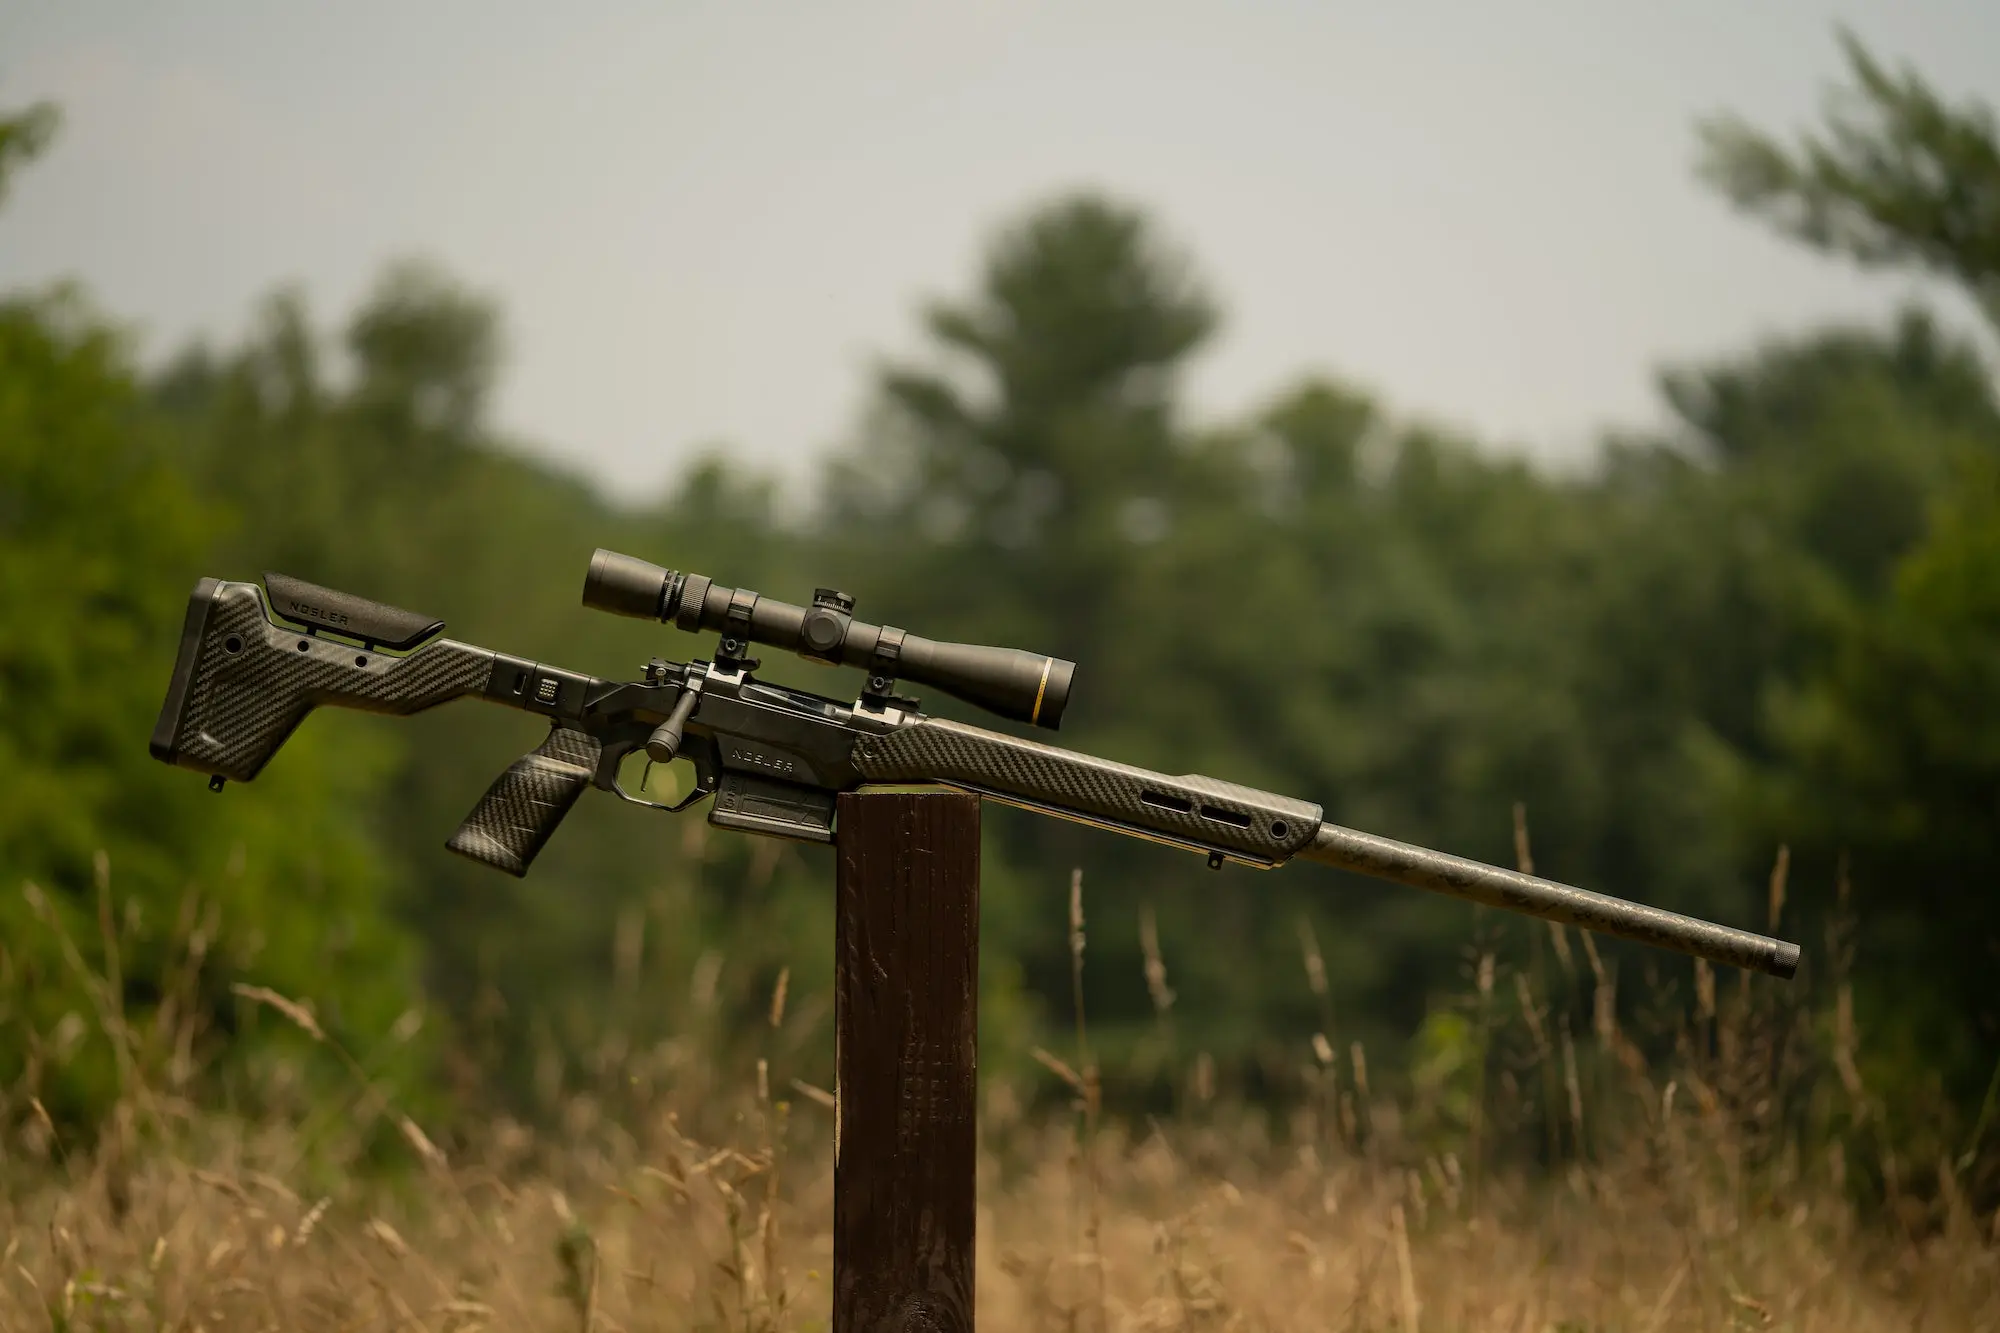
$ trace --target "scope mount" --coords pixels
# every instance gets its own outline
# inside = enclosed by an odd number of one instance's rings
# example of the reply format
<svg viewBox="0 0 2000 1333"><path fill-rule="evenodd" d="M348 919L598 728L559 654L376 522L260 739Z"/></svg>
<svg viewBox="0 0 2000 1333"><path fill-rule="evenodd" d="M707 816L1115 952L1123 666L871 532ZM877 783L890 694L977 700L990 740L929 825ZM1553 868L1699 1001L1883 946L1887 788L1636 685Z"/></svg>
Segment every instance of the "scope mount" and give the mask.
<svg viewBox="0 0 2000 1333"><path fill-rule="evenodd" d="M857 601L847 592L825 587L815 589L812 605L802 621L800 633L800 655L836 664L838 649L845 641ZM898 660L906 632L897 627L883 626L864 670L864 684L856 703L858 709L879 714L892 708L915 713L920 707L920 699L895 693Z"/></svg>
<svg viewBox="0 0 2000 1333"><path fill-rule="evenodd" d="M751 590L738 588L731 594L714 660L715 666L723 671L738 672L746 675L759 668L761 660L747 655L751 640L751 618L760 595Z"/></svg>

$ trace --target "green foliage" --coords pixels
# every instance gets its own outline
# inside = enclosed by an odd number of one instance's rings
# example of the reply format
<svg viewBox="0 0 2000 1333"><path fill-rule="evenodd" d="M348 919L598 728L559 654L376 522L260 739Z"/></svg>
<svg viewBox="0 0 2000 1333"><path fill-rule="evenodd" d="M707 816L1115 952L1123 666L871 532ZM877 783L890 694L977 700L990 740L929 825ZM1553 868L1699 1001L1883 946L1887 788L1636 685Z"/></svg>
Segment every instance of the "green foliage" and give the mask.
<svg viewBox="0 0 2000 1333"><path fill-rule="evenodd" d="M1767 744L1718 781L1753 834L1798 842L1807 866L1850 865L1861 930L1859 988L1878 1025L1876 1089L1909 1107L1944 1095L1966 1106L1987 1083L2000 1014L1990 983L2000 946L1991 882L2000 860L2000 753L1990 726L1995 585L1993 476L2000 465L2000 424L1989 371L1971 350L1943 343L1925 323L1905 318L1896 344L1872 375L1851 360L1862 340L1820 348L1819 389L1788 372L1756 423L1715 380L1705 400L1751 439L1769 438L1784 460L1756 490L1757 513L1780 520L1796 577L1791 602L1813 627L1757 701ZM1706 173L1735 201L1809 244L1875 266L1918 266L1953 280L2000 326L2000 132L1988 107L1950 107L1913 72L1888 73L1851 34L1841 36L1855 84L1829 111L1823 137L1807 137L1794 155L1737 121L1708 127Z"/></svg>
<svg viewBox="0 0 2000 1333"><path fill-rule="evenodd" d="M0 1116L22 1115L21 1097L34 1096L59 1119L88 1125L132 1077L186 1080L197 1058L218 1052L225 1077L268 1043L247 1039L256 1022L230 993L232 984L260 985L316 1000L321 1026L336 1039L357 1044L385 1033L413 1000L410 942L382 914L380 859L357 798L389 758L377 746L303 737L297 764L225 807L151 759L145 748L177 646L180 617L220 511L191 489L169 431L137 387L122 334L72 290L0 300ZM0 120L0 169L33 153L54 126L52 111ZM411 1075L413 1050L389 1042L372 1071L391 1080Z"/></svg>
<svg viewBox="0 0 2000 1333"><path fill-rule="evenodd" d="M2000 725L1990 704L2000 692L2000 447L1963 465L1927 536L1898 562L1892 590L1846 620L1832 650L1800 687L1774 702L1782 755L1755 789L1766 825L1785 828L1823 860L1849 858L1862 921L1866 1010L1879 1015L1883 1084L1916 1093L1942 1085L1963 1102L1976 1097L1985 1082L2000 1014L1991 986L2000 934L2000 902L1990 890L1993 870L2000 862Z"/></svg>
<svg viewBox="0 0 2000 1333"><path fill-rule="evenodd" d="M239 1021L227 987L236 980L317 996L325 1025L338 1035L384 1031L409 1002L404 941L380 919L374 848L355 822L354 794L380 760L361 747L306 740L301 762L272 784L223 810L144 751L177 642L176 628L201 554L207 512L172 466L158 424L146 414L117 335L70 292L0 303L0 788L0 956L5 966L0 1085L29 1089L58 1115L89 1121L115 1093L115 1012L140 1031L175 987L191 934L220 932L183 1021L222 1029ZM123 982L118 994L98 996L92 978L111 974Z"/></svg>
<svg viewBox="0 0 2000 1333"><path fill-rule="evenodd" d="M58 119L55 109L47 104L39 104L21 112L0 116L0 200L4 200L11 176L18 167L31 160L44 150L54 133Z"/></svg>
<svg viewBox="0 0 2000 1333"><path fill-rule="evenodd" d="M1913 70L1889 71L1848 31L1840 37L1854 85L1841 91L1828 108L1823 135L1804 137L1794 152L1731 116L1705 125L1703 174L1734 202L1806 244L1871 265L1919 265L1962 284L2000 326L2000 169L2000 134L1987 107L1947 105Z"/></svg>

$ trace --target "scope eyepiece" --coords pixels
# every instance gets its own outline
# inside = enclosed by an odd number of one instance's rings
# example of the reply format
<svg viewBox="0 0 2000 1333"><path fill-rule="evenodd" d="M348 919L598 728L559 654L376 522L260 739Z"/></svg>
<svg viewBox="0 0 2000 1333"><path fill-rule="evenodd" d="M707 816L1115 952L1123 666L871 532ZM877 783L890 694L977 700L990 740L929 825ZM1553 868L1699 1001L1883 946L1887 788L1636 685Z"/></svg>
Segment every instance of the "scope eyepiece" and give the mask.
<svg viewBox="0 0 2000 1333"><path fill-rule="evenodd" d="M601 548L593 556L582 593L584 605L616 614L665 622L689 631L729 629L754 642L798 653L809 660L863 668L884 683L872 693L883 693L891 680L907 680L938 689L1012 720L1057 730L1068 701L1075 667L1072 662L1016 649L938 641L853 619L854 598L835 589L817 589L810 609L763 597L749 590L721 587L702 575L671 570Z"/></svg>

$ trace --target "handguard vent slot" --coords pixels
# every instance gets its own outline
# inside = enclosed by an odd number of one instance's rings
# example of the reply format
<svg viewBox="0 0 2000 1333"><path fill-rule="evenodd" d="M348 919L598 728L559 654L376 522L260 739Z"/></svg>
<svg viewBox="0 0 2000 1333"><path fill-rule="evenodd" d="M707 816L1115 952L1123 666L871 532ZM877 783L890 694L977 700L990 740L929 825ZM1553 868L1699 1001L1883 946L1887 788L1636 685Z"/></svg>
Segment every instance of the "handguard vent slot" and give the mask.
<svg viewBox="0 0 2000 1333"><path fill-rule="evenodd" d="M1204 804L1200 808L1200 815L1206 819L1244 829L1249 828L1252 822L1249 815L1217 806Z"/></svg>
<svg viewBox="0 0 2000 1333"><path fill-rule="evenodd" d="M1192 801L1149 788L1141 791L1140 798L1144 804L1157 808L1183 814L1193 813L1194 805Z"/></svg>

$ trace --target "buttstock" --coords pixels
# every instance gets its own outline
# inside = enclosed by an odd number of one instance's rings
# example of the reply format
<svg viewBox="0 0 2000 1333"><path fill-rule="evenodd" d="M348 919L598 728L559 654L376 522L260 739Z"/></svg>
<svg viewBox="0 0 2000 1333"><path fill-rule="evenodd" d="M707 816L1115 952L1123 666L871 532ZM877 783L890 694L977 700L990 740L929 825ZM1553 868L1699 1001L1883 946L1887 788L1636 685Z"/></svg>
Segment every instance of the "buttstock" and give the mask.
<svg viewBox="0 0 2000 1333"><path fill-rule="evenodd" d="M521 878L594 776L600 759L600 742L589 733L558 723L536 749L518 759L494 782L446 845L450 851Z"/></svg>
<svg viewBox="0 0 2000 1333"><path fill-rule="evenodd" d="M279 620L258 585L203 578L190 597L174 672L149 746L154 758L237 782L252 780L314 707L324 704L389 714L408 714L484 689L492 673L493 653L433 636L443 625L403 611L275 575L270 577L274 602L290 600L285 612L311 627L303 631Z"/></svg>

